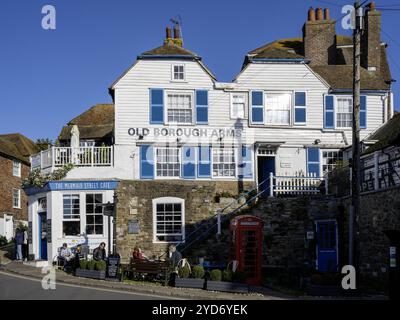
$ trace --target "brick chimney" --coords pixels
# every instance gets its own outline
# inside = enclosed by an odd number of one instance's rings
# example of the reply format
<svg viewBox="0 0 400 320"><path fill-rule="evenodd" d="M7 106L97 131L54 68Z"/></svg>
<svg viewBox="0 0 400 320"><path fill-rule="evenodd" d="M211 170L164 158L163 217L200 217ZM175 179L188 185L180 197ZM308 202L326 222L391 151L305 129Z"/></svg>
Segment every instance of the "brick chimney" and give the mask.
<svg viewBox="0 0 400 320"><path fill-rule="evenodd" d="M308 12L308 18L303 27L303 38L304 54L306 58L311 60L309 65L322 65L335 64L336 52L336 43L335 20L330 19L329 9L318 8L315 10L311 7Z"/></svg>
<svg viewBox="0 0 400 320"><path fill-rule="evenodd" d="M181 47L183 46L183 40L181 36L180 26L176 24L173 30L174 35L172 37L172 32L170 28L168 26L166 29L166 38L164 42L166 44L172 44Z"/></svg>
<svg viewBox="0 0 400 320"><path fill-rule="evenodd" d="M364 29L362 34L361 43L361 65L365 68L370 71L380 71L381 57L381 13L375 9L375 3L371 2L364 15Z"/></svg>

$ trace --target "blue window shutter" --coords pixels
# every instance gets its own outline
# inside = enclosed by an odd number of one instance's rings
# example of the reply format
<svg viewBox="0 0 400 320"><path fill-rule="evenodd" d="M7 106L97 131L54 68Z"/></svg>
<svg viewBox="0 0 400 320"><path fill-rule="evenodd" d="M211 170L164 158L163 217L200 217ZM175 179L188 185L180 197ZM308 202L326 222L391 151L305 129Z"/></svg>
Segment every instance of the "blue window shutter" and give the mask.
<svg viewBox="0 0 400 320"><path fill-rule="evenodd" d="M295 92L295 124L305 125L307 116L306 111L306 104L307 106L306 97L306 92Z"/></svg>
<svg viewBox="0 0 400 320"><path fill-rule="evenodd" d="M154 156L153 152L154 152L153 146L147 145L143 145L141 146L140 147L140 175L141 179L153 179L154 177Z"/></svg>
<svg viewBox="0 0 400 320"><path fill-rule="evenodd" d="M327 95L325 96L324 113L324 128L331 128L331 129L335 127L334 122L334 111L335 113L334 106L334 97L331 95Z"/></svg>
<svg viewBox="0 0 400 320"><path fill-rule="evenodd" d="M162 124L164 121L164 104L163 102L164 98L163 96L164 94L162 89L150 89L150 124Z"/></svg>
<svg viewBox="0 0 400 320"><path fill-rule="evenodd" d="M307 171L308 175L318 177L320 177L320 149L318 148L308 148L307 151Z"/></svg>
<svg viewBox="0 0 400 320"><path fill-rule="evenodd" d="M196 166L195 151L195 147L183 147L182 150L182 167L183 178L188 179L192 179L196 178Z"/></svg>
<svg viewBox="0 0 400 320"><path fill-rule="evenodd" d="M196 90L196 122L199 124L207 124L208 122L208 91L204 90Z"/></svg>
<svg viewBox="0 0 400 320"><path fill-rule="evenodd" d="M257 124L263 124L264 122L264 103L263 92L261 91L252 91L252 96L251 94L252 99L251 110L251 122Z"/></svg>
<svg viewBox="0 0 400 320"><path fill-rule="evenodd" d="M241 154L239 158L239 162L241 159L241 163L238 164L239 168L239 178L252 178L253 176L252 161L252 147L250 146L242 146L241 150L238 151L242 153Z"/></svg>
<svg viewBox="0 0 400 320"><path fill-rule="evenodd" d="M199 146L198 151L198 177L201 178L210 178L211 176L211 148L208 146Z"/></svg>
<svg viewBox="0 0 400 320"><path fill-rule="evenodd" d="M367 97L365 96L361 96L360 99L360 128L362 129L366 129L367 125Z"/></svg>

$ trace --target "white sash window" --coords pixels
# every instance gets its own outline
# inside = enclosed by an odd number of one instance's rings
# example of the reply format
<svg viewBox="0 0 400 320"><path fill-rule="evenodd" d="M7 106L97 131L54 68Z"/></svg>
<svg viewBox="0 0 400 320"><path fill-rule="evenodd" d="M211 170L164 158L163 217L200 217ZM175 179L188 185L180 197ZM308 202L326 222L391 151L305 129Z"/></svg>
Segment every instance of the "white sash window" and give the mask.
<svg viewBox="0 0 400 320"><path fill-rule="evenodd" d="M290 125L291 110L292 98L290 93L268 93L265 95L266 117L266 124L277 125Z"/></svg>
<svg viewBox="0 0 400 320"><path fill-rule="evenodd" d="M191 93L167 92L167 117L168 123L177 124L193 124L193 94Z"/></svg>
<svg viewBox="0 0 400 320"><path fill-rule="evenodd" d="M179 177L180 175L181 162L180 159L180 149L171 147L157 147L156 150L156 176L165 178L168 177Z"/></svg>
<svg viewBox="0 0 400 320"><path fill-rule="evenodd" d="M213 147L212 151L213 157L213 177L235 177L236 174L235 169L235 149L231 147Z"/></svg>

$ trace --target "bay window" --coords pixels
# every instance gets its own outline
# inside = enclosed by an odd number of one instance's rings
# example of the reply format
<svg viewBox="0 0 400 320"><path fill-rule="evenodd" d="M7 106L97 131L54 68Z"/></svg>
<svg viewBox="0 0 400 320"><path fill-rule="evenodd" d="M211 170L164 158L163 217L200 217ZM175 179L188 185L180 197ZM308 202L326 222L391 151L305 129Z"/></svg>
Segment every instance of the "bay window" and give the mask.
<svg viewBox="0 0 400 320"><path fill-rule="evenodd" d="M193 124L193 93L187 92L186 93L182 92L167 92L167 117L168 123L177 124Z"/></svg>
<svg viewBox="0 0 400 320"><path fill-rule="evenodd" d="M212 147L213 163L213 177L235 177L236 173L235 168L236 165L235 160L235 149L231 147Z"/></svg>

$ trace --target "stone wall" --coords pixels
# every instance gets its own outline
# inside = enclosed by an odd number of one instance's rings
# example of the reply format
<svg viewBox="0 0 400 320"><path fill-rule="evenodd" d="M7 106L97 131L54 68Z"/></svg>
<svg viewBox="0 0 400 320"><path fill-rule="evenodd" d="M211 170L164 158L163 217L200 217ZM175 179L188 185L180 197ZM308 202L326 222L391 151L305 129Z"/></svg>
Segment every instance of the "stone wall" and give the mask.
<svg viewBox="0 0 400 320"><path fill-rule="evenodd" d="M117 191L118 202L117 207L117 249L121 256L123 262L127 262L135 246L139 246L148 257L158 257L165 253L167 249L167 244L153 243L153 215L152 200L161 197L175 197L185 199L185 225L186 233L197 224L215 215L217 209L223 207L235 199L226 197L237 196L239 188L238 182L194 181L180 181L176 180L166 181L153 181L121 181ZM136 218L139 222L140 233L136 234L128 234L128 221ZM245 182L244 189L251 189L253 182Z"/></svg>

